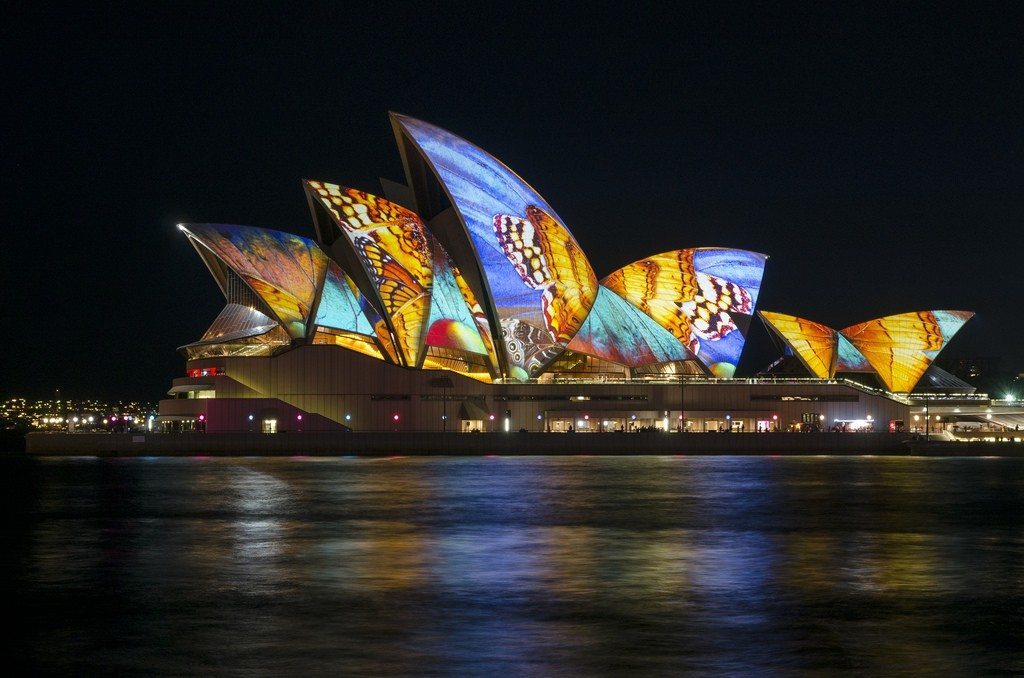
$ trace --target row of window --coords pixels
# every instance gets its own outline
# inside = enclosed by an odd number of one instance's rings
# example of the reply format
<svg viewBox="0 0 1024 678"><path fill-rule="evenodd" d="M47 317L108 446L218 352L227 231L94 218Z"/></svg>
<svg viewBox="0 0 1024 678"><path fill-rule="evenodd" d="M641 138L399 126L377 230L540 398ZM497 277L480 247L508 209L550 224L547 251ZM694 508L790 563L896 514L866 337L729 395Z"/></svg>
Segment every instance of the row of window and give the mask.
<svg viewBox="0 0 1024 678"><path fill-rule="evenodd" d="M205 367L201 368L196 368L188 369L187 372L188 377L195 378L215 376L224 375L226 370L222 367Z"/></svg>
<svg viewBox="0 0 1024 678"><path fill-rule="evenodd" d="M791 401L836 402L859 402L859 395L855 394L832 394L810 395L765 395L758 394L749 396L751 401L780 401L784 402Z"/></svg>
<svg viewBox="0 0 1024 678"><path fill-rule="evenodd" d="M561 395L494 395L493 400L499 402L556 402L579 401L648 401L648 395L597 395L583 396ZM750 401L770 401L779 402L798 401L821 402L859 402L859 396L855 394L789 395L774 395L754 394L750 396ZM483 396L474 396L454 394L429 394L418 396L421 401L462 401L485 398ZM413 397L408 394L370 394L370 401L409 401Z"/></svg>

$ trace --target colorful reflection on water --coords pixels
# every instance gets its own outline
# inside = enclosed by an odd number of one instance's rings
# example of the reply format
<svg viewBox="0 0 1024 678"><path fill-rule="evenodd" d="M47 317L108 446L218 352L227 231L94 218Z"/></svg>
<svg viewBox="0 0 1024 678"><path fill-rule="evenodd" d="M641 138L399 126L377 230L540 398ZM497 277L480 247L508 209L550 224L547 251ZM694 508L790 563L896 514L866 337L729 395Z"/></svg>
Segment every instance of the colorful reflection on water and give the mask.
<svg viewBox="0 0 1024 678"><path fill-rule="evenodd" d="M122 671L177 674L231 670L264 673L530 673L826 671L911 672L1024 671L1022 619L1024 612L1024 461L991 459L591 457L587 458L513 458L49 460L11 464L8 515L15 515L6 550L25 659L46 672Z"/></svg>

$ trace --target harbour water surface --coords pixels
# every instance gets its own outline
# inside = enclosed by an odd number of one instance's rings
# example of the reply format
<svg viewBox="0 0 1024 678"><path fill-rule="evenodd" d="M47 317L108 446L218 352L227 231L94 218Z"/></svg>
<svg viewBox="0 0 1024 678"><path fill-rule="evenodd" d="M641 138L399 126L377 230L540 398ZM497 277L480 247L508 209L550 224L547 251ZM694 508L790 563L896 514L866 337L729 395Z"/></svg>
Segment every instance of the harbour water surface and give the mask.
<svg viewBox="0 0 1024 678"><path fill-rule="evenodd" d="M700 457L490 458L352 459L24 459L3 464L6 484L5 579L18 661L38 671L68 673L391 674L531 674L827 672L929 674L1024 671L1024 460L992 459Z"/></svg>

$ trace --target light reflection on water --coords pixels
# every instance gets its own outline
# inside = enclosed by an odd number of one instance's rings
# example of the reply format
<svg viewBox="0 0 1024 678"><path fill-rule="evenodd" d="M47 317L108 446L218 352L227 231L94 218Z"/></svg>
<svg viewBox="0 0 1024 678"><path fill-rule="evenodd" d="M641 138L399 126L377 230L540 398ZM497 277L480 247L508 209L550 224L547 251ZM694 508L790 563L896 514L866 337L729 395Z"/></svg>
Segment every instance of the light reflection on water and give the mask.
<svg viewBox="0 0 1024 678"><path fill-rule="evenodd" d="M6 546L25 657L46 671L188 673L234 670L261 673L598 673L634 670L736 672L760 670L942 673L987 670L1023 671L1024 571L1024 462L1011 460L878 458L597 458L44 460L13 465L9 513L17 517Z"/></svg>

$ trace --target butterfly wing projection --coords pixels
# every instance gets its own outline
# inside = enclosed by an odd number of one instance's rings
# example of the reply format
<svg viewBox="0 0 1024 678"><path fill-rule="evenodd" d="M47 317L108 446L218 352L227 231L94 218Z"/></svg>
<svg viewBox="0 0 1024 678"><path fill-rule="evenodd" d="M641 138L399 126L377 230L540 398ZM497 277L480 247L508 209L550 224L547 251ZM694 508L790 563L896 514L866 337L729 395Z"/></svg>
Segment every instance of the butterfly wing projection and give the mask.
<svg viewBox="0 0 1024 678"><path fill-rule="evenodd" d="M431 306L425 345L488 356L488 349L480 335L476 320L467 302L463 296L456 278L456 269L442 246L436 240L431 243L434 254L434 276L431 294Z"/></svg>
<svg viewBox="0 0 1024 678"><path fill-rule="evenodd" d="M601 284L625 299L651 317L694 353L699 349L699 342L691 341L690 315L682 305L688 301L692 302L696 294L697 283L693 262L694 249L687 249L653 256L628 265L616 271L604 279Z"/></svg>
<svg viewBox="0 0 1024 678"><path fill-rule="evenodd" d="M758 311L760 316L769 328L775 332L793 351L798 358L814 377L824 379L833 377L836 363L837 335L836 331L822 324L794 316L766 311Z"/></svg>
<svg viewBox="0 0 1024 678"><path fill-rule="evenodd" d="M491 362L491 366L496 374L500 372L491 333L490 322L472 290L457 266L450 262L451 270L460 293L467 305L472 316Z"/></svg>
<svg viewBox="0 0 1024 678"><path fill-rule="evenodd" d="M468 141L429 123L392 113L394 129L403 148L419 153L438 180L452 204L454 214L464 227L467 243L473 252L481 275L468 277L491 319L497 322L518 320L551 335L551 340L564 346L579 328L596 296L596 279L584 255L563 222L542 196L499 160ZM524 366L515 364L508 355L502 371L507 377L524 371ZM493 339L499 354L505 353L501 346L504 327L494 327L492 322ZM538 252L544 252L544 266L534 269L528 258ZM510 265L510 255L519 259Z"/></svg>
<svg viewBox="0 0 1024 678"><path fill-rule="evenodd" d="M696 336L711 341L719 341L738 328L732 314L752 314L753 304L750 294L743 288L736 284L708 274L698 272L695 277L697 285L697 291L692 301L683 302L682 307L689 318L691 330Z"/></svg>
<svg viewBox="0 0 1024 678"><path fill-rule="evenodd" d="M846 337L837 332L836 336L837 344L837 349L835 373L874 373L875 371L862 353L860 353Z"/></svg>
<svg viewBox="0 0 1024 678"><path fill-rule="evenodd" d="M239 275L270 309L292 338L304 338L316 294L317 282L322 279L327 265L327 257L313 241L292 234L253 227L222 224L189 224L179 226L190 238L204 258L211 254Z"/></svg>
<svg viewBox="0 0 1024 678"><path fill-rule="evenodd" d="M360 303L360 296L355 285L345 272L333 260L329 262L315 318L315 324L319 327L371 336L375 333L373 328L362 309Z"/></svg>
<svg viewBox="0 0 1024 678"><path fill-rule="evenodd" d="M384 355L375 341L376 331L364 308L367 304L351 279L334 261L329 261L315 317L317 331L313 338L313 344L333 344L384 360Z"/></svg>
<svg viewBox="0 0 1024 678"><path fill-rule="evenodd" d="M329 212L352 247L374 287L386 316L385 321L396 339L405 363L409 365L418 365L430 308L430 295L433 278L432 252L426 227L415 213L401 206L368 193L323 182L307 181L307 189Z"/></svg>
<svg viewBox="0 0 1024 678"><path fill-rule="evenodd" d="M967 311L929 310L892 315L847 327L840 332L866 359L890 391L906 393L912 390L940 351L973 314Z"/></svg>
<svg viewBox="0 0 1024 678"><path fill-rule="evenodd" d="M693 357L676 338L646 314L610 290L600 286L597 298L583 325L568 345L569 350L601 358L628 367L639 367L653 364L692 359Z"/></svg>
<svg viewBox="0 0 1024 678"><path fill-rule="evenodd" d="M556 358L564 350L564 346L553 343L549 332L517 319L501 320L502 338L511 364L518 366L522 373L517 372L511 376L517 379L526 379L533 375Z"/></svg>
<svg viewBox="0 0 1024 678"><path fill-rule="evenodd" d="M567 344L582 325L597 296L597 279L582 251L566 229L540 207L526 206L526 219L501 213L494 217L494 231L501 248L527 286L542 291L541 302L545 324L554 344Z"/></svg>
<svg viewBox="0 0 1024 678"><path fill-rule="evenodd" d="M715 374L728 377L734 372L745 338L745 333L755 306L765 259L764 255L746 251L716 248L698 248L672 251L652 256L621 268L603 280L602 284L650 316L675 337Z"/></svg>

